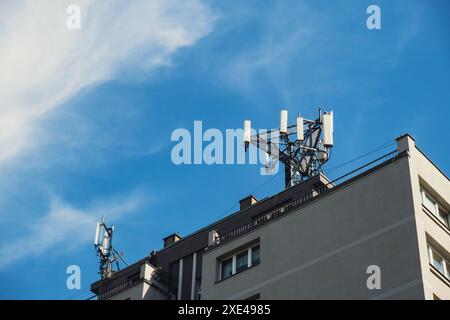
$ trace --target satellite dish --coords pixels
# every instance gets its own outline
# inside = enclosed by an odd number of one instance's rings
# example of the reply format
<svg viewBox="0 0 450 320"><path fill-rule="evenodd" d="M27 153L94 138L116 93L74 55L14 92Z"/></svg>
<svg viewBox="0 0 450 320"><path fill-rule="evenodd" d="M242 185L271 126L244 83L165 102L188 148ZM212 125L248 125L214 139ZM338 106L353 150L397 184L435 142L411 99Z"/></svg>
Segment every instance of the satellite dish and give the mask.
<svg viewBox="0 0 450 320"><path fill-rule="evenodd" d="M328 154L324 151L319 151L317 154L317 158L320 162L324 162L328 160Z"/></svg>

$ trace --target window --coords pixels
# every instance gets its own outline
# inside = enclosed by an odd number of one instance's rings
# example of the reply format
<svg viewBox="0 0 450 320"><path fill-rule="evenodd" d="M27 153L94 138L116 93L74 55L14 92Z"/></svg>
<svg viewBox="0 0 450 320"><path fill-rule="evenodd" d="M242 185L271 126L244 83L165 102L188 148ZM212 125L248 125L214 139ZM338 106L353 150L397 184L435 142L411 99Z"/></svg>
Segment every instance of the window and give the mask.
<svg viewBox="0 0 450 320"><path fill-rule="evenodd" d="M257 246L253 247L252 250L252 265L256 265L259 264L260 260L260 248L258 244Z"/></svg>
<svg viewBox="0 0 450 320"><path fill-rule="evenodd" d="M432 266L443 275L448 279L450 280L450 262L444 258L442 254L441 254L435 249L429 245L428 244L429 261Z"/></svg>
<svg viewBox="0 0 450 320"><path fill-rule="evenodd" d="M260 248L259 244L249 247L234 254L220 261L220 280L225 279L235 274L245 270L255 265L259 264L260 260Z"/></svg>
<svg viewBox="0 0 450 320"><path fill-rule="evenodd" d="M236 258L236 272L239 272L247 268L248 268L248 251L246 251L242 253L237 255Z"/></svg>
<svg viewBox="0 0 450 320"><path fill-rule="evenodd" d="M433 250L432 249L431 258L431 263L439 272L444 273L444 263L443 258Z"/></svg>
<svg viewBox="0 0 450 320"><path fill-rule="evenodd" d="M221 279L223 279L227 278L233 274L233 259L231 258L229 258L221 262Z"/></svg>
<svg viewBox="0 0 450 320"><path fill-rule="evenodd" d="M421 189L422 201L423 206L427 209L436 217L448 228L450 227L450 216L440 204L428 194L425 190Z"/></svg>
<svg viewBox="0 0 450 320"><path fill-rule="evenodd" d="M433 198L430 197L428 193L423 190L422 191L422 202L425 207L432 213L435 215L436 215L436 203Z"/></svg>
<svg viewBox="0 0 450 320"><path fill-rule="evenodd" d="M439 208L439 217L442 222L448 227L450 227L450 215L443 210L444 209Z"/></svg>

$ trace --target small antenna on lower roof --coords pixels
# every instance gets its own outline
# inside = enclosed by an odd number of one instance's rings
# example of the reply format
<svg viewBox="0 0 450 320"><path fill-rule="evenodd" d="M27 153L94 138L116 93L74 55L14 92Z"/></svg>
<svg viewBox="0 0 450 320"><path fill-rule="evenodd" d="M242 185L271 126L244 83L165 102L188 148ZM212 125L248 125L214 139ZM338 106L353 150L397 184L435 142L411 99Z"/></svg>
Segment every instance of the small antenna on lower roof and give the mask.
<svg viewBox="0 0 450 320"><path fill-rule="evenodd" d="M103 216L100 222L97 223L95 233L94 246L100 259L100 271L101 279L105 279L110 277L113 272L120 270L119 262L122 261L128 267L128 263L123 259L123 252L118 252L113 248L112 244L112 240L114 232L114 225L108 227L105 221L105 217ZM114 263L117 266L114 269Z"/></svg>

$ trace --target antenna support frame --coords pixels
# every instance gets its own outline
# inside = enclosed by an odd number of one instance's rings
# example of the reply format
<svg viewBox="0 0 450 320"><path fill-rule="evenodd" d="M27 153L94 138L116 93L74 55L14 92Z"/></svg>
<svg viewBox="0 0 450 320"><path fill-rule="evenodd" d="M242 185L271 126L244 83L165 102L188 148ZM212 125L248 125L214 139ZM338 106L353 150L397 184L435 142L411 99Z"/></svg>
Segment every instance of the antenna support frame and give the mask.
<svg viewBox="0 0 450 320"><path fill-rule="evenodd" d="M323 165L330 159L332 144L324 145L324 139L325 133L332 139L333 130L332 125L332 112L328 113L324 113L319 108L319 117L314 120L305 119L298 116L303 133L303 140L297 140L297 128L300 124L287 126L286 132L280 132L280 130L271 130L251 136L249 142L245 141L245 151L249 150L249 144L253 145L267 153L272 160L272 165L266 164L266 171L274 167L275 161L279 161L284 164L285 178L285 187L286 189L321 173L323 173ZM324 128L324 116L331 117L331 127Z"/></svg>
<svg viewBox="0 0 450 320"><path fill-rule="evenodd" d="M119 262L122 261L128 267L128 263L123 258L124 252L117 252L112 245L112 240L114 232L114 225L108 227L103 216L101 222L97 223L94 244L97 254L100 259L99 266L99 272L101 279L105 279L110 278L113 273L120 270ZM116 266L114 269L114 265Z"/></svg>

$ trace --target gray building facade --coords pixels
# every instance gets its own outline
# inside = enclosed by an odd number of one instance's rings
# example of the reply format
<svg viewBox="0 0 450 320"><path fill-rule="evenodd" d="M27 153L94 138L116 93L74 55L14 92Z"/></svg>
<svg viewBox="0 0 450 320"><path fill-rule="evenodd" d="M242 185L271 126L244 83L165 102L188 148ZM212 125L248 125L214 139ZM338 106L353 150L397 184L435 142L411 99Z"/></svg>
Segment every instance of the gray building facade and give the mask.
<svg viewBox="0 0 450 320"><path fill-rule="evenodd" d="M318 176L260 201L250 197L243 199L239 211L184 238L174 234L164 239L165 247L107 279L92 284L91 289L101 299L340 299L450 299L450 181L416 146L414 140L408 135L397 138L397 149L331 183L325 176Z"/></svg>

